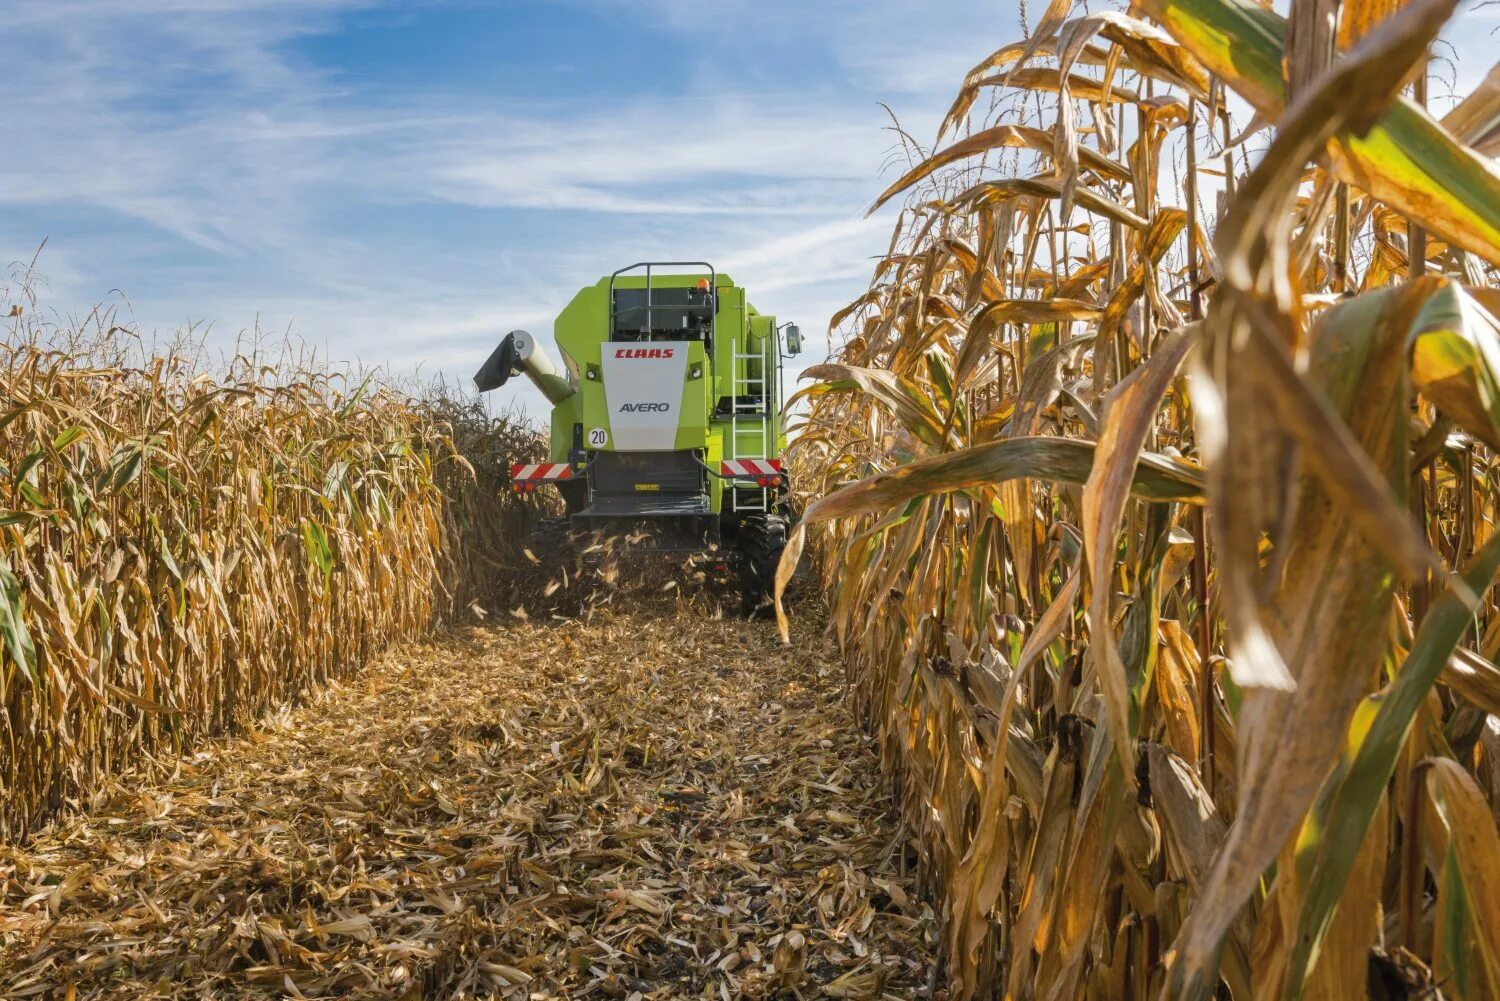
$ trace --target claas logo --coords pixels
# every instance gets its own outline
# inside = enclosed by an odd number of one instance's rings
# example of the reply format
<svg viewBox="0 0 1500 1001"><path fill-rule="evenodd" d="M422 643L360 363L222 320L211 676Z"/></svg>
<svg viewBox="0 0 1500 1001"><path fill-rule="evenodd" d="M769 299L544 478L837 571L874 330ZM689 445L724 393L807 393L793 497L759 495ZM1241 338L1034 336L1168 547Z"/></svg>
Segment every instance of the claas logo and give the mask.
<svg viewBox="0 0 1500 1001"><path fill-rule="evenodd" d="M669 359L673 357L675 349L671 348L621 348L616 350L614 356L618 359Z"/></svg>

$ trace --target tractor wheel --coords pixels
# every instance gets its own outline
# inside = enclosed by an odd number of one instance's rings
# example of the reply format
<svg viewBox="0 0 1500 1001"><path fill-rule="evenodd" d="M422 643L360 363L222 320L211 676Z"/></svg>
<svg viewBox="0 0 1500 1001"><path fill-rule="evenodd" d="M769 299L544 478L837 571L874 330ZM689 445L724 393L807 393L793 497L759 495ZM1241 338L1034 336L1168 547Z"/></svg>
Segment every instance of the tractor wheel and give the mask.
<svg viewBox="0 0 1500 1001"><path fill-rule="evenodd" d="M577 601L581 590L572 534L568 517L548 517L539 522L524 545L529 554L521 554L525 562L520 578L520 603L534 614L568 614Z"/></svg>
<svg viewBox="0 0 1500 1001"><path fill-rule="evenodd" d="M778 514L748 516L739 525L741 610L744 617L751 618L772 614L774 607L775 574L787 539L788 521Z"/></svg>

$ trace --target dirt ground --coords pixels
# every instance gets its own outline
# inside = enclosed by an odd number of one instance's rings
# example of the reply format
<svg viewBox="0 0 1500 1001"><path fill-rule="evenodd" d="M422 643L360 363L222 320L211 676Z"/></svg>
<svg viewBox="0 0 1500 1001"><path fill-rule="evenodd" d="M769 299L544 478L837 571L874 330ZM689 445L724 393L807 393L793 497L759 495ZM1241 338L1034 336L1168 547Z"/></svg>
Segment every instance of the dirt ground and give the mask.
<svg viewBox="0 0 1500 1001"><path fill-rule="evenodd" d="M126 778L85 815L64 822L24 847L0 847L0 998L652 998L913 998L928 986L934 915L915 895L874 753L847 710L840 667L811 609L797 619L791 648L780 646L772 624L721 618L662 599L597 610L584 622L507 621L462 629L385 657L355 678L146 780Z"/></svg>

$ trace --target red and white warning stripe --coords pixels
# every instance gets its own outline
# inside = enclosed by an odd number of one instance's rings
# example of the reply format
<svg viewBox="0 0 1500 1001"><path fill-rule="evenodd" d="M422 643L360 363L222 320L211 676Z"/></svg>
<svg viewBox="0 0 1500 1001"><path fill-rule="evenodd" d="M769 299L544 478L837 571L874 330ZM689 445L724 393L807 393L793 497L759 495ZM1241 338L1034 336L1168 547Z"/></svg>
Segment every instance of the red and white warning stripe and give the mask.
<svg viewBox="0 0 1500 1001"><path fill-rule="evenodd" d="M782 459L740 459L738 460L725 460L721 462L721 474L727 476L747 476L754 477L780 474L782 470Z"/></svg>
<svg viewBox="0 0 1500 1001"><path fill-rule="evenodd" d="M573 466L569 463L542 463L540 464L520 464L512 466L512 479L516 482L541 481L554 481L571 479L573 475Z"/></svg>

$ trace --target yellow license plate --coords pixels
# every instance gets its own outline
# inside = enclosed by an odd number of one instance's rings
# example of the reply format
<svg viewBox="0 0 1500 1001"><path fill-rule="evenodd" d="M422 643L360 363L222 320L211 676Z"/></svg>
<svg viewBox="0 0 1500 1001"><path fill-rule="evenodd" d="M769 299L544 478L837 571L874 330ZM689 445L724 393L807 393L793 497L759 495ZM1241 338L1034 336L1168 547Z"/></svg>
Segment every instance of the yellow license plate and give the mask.
<svg viewBox="0 0 1500 1001"><path fill-rule="evenodd" d="M639 492L658 492L660 489L660 485L656 483L635 483L635 490Z"/></svg>

